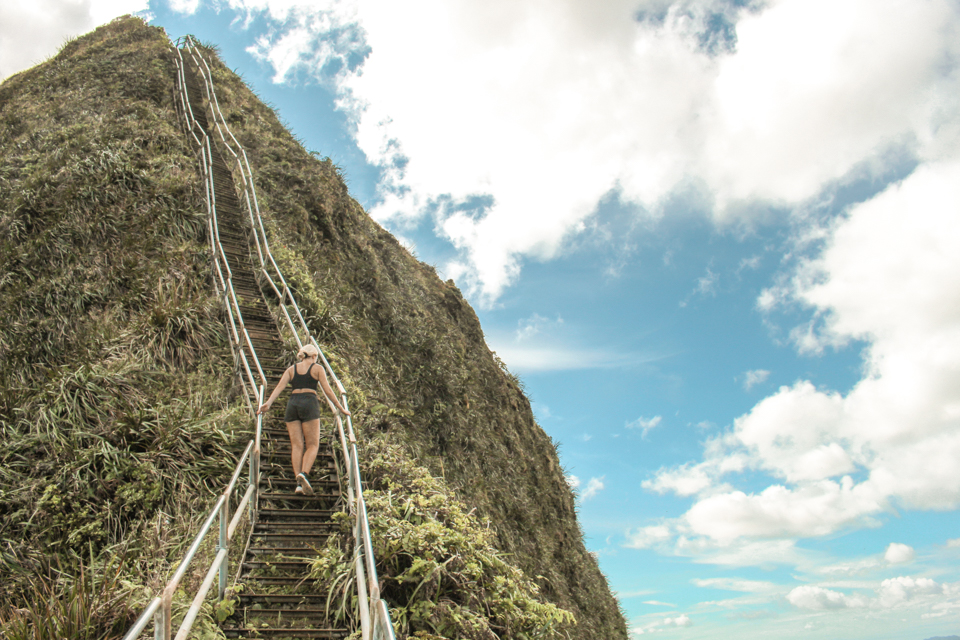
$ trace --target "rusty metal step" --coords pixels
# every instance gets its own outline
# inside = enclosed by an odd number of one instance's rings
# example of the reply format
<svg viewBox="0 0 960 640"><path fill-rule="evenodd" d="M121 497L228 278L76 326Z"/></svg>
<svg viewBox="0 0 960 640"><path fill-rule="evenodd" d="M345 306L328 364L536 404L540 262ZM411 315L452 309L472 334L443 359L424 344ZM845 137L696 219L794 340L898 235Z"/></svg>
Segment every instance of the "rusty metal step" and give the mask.
<svg viewBox="0 0 960 640"><path fill-rule="evenodd" d="M285 628L270 628L248 629L223 627L224 634L229 638L253 638L276 637L307 638L314 638L336 640L346 638L350 635L349 631L337 629Z"/></svg>

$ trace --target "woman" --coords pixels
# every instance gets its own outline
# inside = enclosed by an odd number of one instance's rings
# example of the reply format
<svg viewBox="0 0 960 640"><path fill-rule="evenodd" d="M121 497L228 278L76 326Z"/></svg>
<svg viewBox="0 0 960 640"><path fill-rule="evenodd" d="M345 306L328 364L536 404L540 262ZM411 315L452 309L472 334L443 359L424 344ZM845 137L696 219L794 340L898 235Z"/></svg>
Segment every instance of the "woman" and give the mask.
<svg viewBox="0 0 960 640"><path fill-rule="evenodd" d="M288 383L292 383L292 392L287 404L285 420L292 446L291 457L292 466L298 486L294 492L298 494L313 495L314 491L309 482L308 476L317 455L319 447L319 439L320 407L316 389L319 382L329 404L346 416L352 415L343 408L329 385L324 367L315 365L319 352L315 346L308 344L302 347L298 353L298 364L290 367L286 370L269 398L257 411L258 415L270 410L275 400L286 387Z"/></svg>

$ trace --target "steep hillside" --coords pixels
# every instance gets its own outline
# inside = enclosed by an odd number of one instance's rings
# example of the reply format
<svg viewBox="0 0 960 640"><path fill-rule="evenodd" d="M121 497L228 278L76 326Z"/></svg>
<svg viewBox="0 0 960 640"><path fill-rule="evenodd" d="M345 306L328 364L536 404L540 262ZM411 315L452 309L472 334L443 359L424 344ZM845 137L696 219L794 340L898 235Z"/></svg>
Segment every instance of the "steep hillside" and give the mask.
<svg viewBox="0 0 960 640"><path fill-rule="evenodd" d="M120 543L160 513L181 513L202 487L217 485L229 464L215 453L232 448L244 418L236 397L218 309L210 294L203 211L194 159L173 112L173 68L167 36L135 19L124 19L68 44L57 57L0 85L0 417L5 440L18 444L0 454L0 536L9 541L2 560L10 566L27 564L39 549L29 540L39 534L69 550ZM528 401L514 378L487 348L476 316L452 281L441 282L432 268L417 261L351 199L336 167L309 154L264 104L209 51L222 110L247 151L277 257L317 337L349 387L361 440L369 442L375 490L421 486L392 478L384 460L394 456L398 475L409 475L410 459L427 467L460 501L491 523L493 545L537 583L543 597L576 615L571 638L626 638L624 620L593 557L586 551L553 443L535 422ZM64 500L71 518L41 507ZM147 477L154 493L127 495L134 488L142 492Z"/></svg>

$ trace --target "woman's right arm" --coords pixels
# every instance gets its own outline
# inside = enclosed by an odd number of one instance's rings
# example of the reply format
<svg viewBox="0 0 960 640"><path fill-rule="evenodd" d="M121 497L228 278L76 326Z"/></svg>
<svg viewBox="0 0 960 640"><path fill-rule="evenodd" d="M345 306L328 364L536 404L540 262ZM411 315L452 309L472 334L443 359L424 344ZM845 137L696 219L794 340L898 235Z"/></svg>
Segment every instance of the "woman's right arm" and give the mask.
<svg viewBox="0 0 960 640"><path fill-rule="evenodd" d="M286 370L277 384L269 399L264 404L260 406L257 412L257 416L269 410L276 399L287 385L292 377L291 370L292 367Z"/></svg>

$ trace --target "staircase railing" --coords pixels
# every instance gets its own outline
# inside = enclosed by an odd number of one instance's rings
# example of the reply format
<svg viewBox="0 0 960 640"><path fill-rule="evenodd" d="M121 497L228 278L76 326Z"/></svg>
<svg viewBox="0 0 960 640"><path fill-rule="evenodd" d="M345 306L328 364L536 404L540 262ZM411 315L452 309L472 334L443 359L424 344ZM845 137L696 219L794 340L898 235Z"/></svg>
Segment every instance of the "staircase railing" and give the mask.
<svg viewBox="0 0 960 640"><path fill-rule="evenodd" d="M219 525L217 552L177 632L176 640L185 640L214 581L218 579L218 600L224 599L229 576L229 548L247 507L251 524L256 520L255 507L259 483L259 471L253 455L255 440L251 439L240 458L229 483L210 511L184 558L160 595L154 598L122 640L135 640L153 620L155 640L170 640L172 636L172 608L173 596L202 543L217 520ZM235 491L239 491L238 480L246 464L248 468L248 481L247 488L230 518L231 499ZM257 433L261 430L262 416L257 416ZM260 386L259 397L263 397L264 387Z"/></svg>
<svg viewBox="0 0 960 640"><path fill-rule="evenodd" d="M208 125L212 122L224 147L232 157L242 184L241 188L263 276L275 294L286 323L299 347L308 342L317 348L325 370L335 384L342 406L349 410L347 393L306 323L298 304L271 251L257 197L251 169L245 151L228 126L219 106L209 66L190 35L178 39L175 44L178 79L178 102L190 132L198 146L207 199L211 243L218 294L223 297L231 328L231 346L249 407L251 395L261 405L267 381L246 328L233 286L232 275L219 235L213 179L212 145L206 131L197 123L187 92L186 71L182 50L194 61L207 103ZM388 608L381 596L360 473L356 439L350 415L345 418L331 405L346 467L348 504L353 519L354 561L362 636L363 640L396 640ZM257 416L256 437L248 446L226 491L210 513L194 544L160 598L154 600L125 638L132 639L146 628L151 616L156 616L155 637L170 640L170 603L172 595L218 511L221 515L221 542L218 554L176 638L185 637L213 580L212 574L219 572L221 600L226 588L227 554L226 550L236 525L225 525L229 507L229 498L244 463L249 455L250 486L237 509L238 514L249 503L252 519L257 516L262 416ZM262 384L258 390L254 367Z"/></svg>

